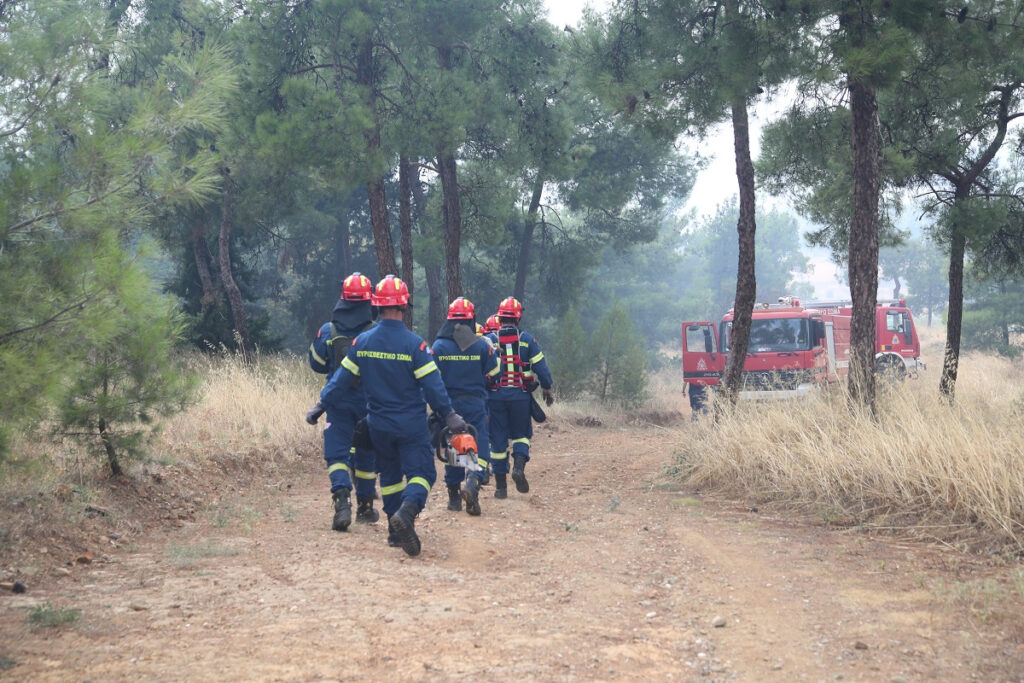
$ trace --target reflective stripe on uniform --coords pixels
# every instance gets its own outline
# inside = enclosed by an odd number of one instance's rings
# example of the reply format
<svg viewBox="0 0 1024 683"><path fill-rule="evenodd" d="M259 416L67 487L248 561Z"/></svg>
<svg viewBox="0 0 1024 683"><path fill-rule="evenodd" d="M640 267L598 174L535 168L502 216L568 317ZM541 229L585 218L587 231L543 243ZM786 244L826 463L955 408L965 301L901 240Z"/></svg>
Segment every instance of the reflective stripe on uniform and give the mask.
<svg viewBox="0 0 1024 683"><path fill-rule="evenodd" d="M507 459L508 455L507 452L495 453L497 452L490 452L490 458L492 461L496 460L500 460Z"/></svg>
<svg viewBox="0 0 1024 683"><path fill-rule="evenodd" d="M539 352L539 353L531 358L529 362L532 364L535 364L539 362L544 359L544 357L543 352Z"/></svg>
<svg viewBox="0 0 1024 683"><path fill-rule="evenodd" d="M382 496L387 495L398 493L404 490L406 485L405 482L401 482L388 486L381 486L381 492Z"/></svg>
<svg viewBox="0 0 1024 683"><path fill-rule="evenodd" d="M489 373L488 371L488 376L494 376L499 374L501 370L501 368L500 364L497 364Z"/></svg>
<svg viewBox="0 0 1024 683"><path fill-rule="evenodd" d="M512 445L513 444L520 443L524 444L528 446L530 445L530 439L528 438L518 438L520 439L515 439L511 440Z"/></svg>
<svg viewBox="0 0 1024 683"><path fill-rule="evenodd" d="M336 471L340 470L344 470L352 474L349 466L344 463L332 463L327 469L327 473L330 474Z"/></svg>
<svg viewBox="0 0 1024 683"><path fill-rule="evenodd" d="M327 361L320 356L316 351L313 344L311 344L309 351L315 361L322 365L327 365Z"/></svg>
<svg viewBox="0 0 1024 683"><path fill-rule="evenodd" d="M431 489L429 482L425 478L421 477L414 477L408 480L408 484L411 485L416 484L421 486L429 493Z"/></svg>
<svg viewBox="0 0 1024 683"><path fill-rule="evenodd" d="M435 361L431 361L426 364L422 366L418 369L414 371L414 378L419 379L432 372L438 370Z"/></svg>
<svg viewBox="0 0 1024 683"><path fill-rule="evenodd" d="M342 367L346 368L353 374L357 376L361 373L360 372L358 365L354 362L347 356L341 362Z"/></svg>
<svg viewBox="0 0 1024 683"><path fill-rule="evenodd" d="M355 476L360 479L367 479L371 480L376 479L377 472L357 470L355 472Z"/></svg>

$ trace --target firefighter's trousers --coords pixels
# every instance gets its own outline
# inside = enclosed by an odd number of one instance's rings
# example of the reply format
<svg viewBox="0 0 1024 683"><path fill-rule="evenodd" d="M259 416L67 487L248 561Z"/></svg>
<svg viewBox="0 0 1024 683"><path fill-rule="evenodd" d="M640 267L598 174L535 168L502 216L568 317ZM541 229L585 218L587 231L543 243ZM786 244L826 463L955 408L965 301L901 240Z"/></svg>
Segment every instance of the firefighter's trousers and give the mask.
<svg viewBox="0 0 1024 683"><path fill-rule="evenodd" d="M425 505L428 494L436 479L436 471L433 452L430 445L425 413L420 424L411 425L408 432L402 433L379 431L370 426L370 435L376 455L377 466L379 470L383 508L388 517L393 515L404 501L412 501L421 510Z"/></svg>
<svg viewBox="0 0 1024 683"><path fill-rule="evenodd" d="M512 446L512 455L522 455L529 461L530 438L532 434L529 395L524 393L521 399L507 400L497 400L493 398L488 402L490 413L489 431L490 435L490 458L494 474L507 474L510 468L508 448L510 441Z"/></svg>
<svg viewBox="0 0 1024 683"><path fill-rule="evenodd" d="M354 480L357 499L370 499L374 498L377 477L374 454L372 450L357 448L353 445L353 435L356 422L365 416L365 410L346 405L340 408L328 407L326 414L326 424L324 434L324 457L326 461L332 494L342 488L352 489Z"/></svg>
<svg viewBox="0 0 1024 683"><path fill-rule="evenodd" d="M486 470L488 460L489 438L486 402L484 398L468 396L464 397L452 397L452 407L465 421L476 429L476 440L479 452L478 457L481 466ZM465 468L446 465L444 481L449 486L459 485L464 480L466 473Z"/></svg>

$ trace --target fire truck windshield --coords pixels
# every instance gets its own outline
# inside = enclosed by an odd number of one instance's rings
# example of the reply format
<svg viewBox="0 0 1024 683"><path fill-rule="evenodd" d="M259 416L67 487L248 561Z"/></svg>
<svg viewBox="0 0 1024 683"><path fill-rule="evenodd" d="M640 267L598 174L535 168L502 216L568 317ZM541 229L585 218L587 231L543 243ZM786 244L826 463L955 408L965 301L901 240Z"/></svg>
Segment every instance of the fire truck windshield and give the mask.
<svg viewBox="0 0 1024 683"><path fill-rule="evenodd" d="M808 320L801 318L774 318L772 319L756 319L752 321L748 352L773 352L806 350L811 348L810 337L808 333ZM728 352L731 342L732 321L721 323L722 352Z"/></svg>

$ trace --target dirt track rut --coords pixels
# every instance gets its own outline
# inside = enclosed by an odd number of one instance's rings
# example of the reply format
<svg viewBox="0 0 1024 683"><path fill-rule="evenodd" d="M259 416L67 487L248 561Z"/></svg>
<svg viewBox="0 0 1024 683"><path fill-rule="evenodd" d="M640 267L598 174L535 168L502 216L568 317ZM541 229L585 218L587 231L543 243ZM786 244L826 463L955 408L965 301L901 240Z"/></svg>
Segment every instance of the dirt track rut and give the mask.
<svg viewBox="0 0 1024 683"><path fill-rule="evenodd" d="M440 482L418 524L424 552L416 559L386 545L384 522L342 534L330 531L330 505L321 464L311 462L286 491L273 486L248 493L176 531L148 538L130 551L118 551L22 594L0 597L0 677L22 680L366 680L522 679L919 680L1017 680L1024 676L1024 649L1005 625L980 623L949 603L940 587L952 561L962 567L965 561L931 547L826 530L806 521L770 518L739 504L699 498L676 488L662 473L686 430L584 428L554 421L538 428L529 474L532 492L497 502L485 487L480 518L447 511ZM71 627L30 629L24 608L46 602L80 609L83 617ZM711 625L716 615L726 619L724 628Z"/></svg>

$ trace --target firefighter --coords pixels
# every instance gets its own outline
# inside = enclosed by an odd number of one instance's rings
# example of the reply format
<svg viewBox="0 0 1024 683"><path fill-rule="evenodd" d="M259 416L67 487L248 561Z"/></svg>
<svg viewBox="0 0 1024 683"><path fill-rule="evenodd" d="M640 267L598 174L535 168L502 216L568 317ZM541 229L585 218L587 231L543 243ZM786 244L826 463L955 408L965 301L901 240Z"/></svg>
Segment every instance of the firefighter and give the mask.
<svg viewBox="0 0 1024 683"><path fill-rule="evenodd" d="M380 320L376 326L354 339L347 354L321 394L322 404L330 406L343 399L356 379L362 383L367 399L369 437L377 457L384 510L388 517L389 545L402 548L410 557L420 554L421 544L415 530L415 518L423 508L436 477L428 431L426 403L443 419L452 432L466 431L466 423L452 408L430 347L417 335L406 329L402 316L409 302L409 289L401 279L389 274L377 284L371 295L371 303L378 308Z"/></svg>
<svg viewBox="0 0 1024 683"><path fill-rule="evenodd" d="M522 304L513 297L507 297L500 305L497 313L501 327L497 333L497 352L500 365L499 372L491 386L489 397L491 449L490 457L495 477L495 498L507 498L508 448L510 440L513 463L512 477L520 494L528 492L529 486L525 473L525 466L529 459L530 436L532 432L530 405L530 392L540 384L545 402L549 406L553 403L552 378L538 343L530 334L518 328L523 312Z"/></svg>
<svg viewBox="0 0 1024 683"><path fill-rule="evenodd" d="M357 505L356 522L373 523L379 519L379 513L372 507L376 491L376 475L373 451L354 444L353 436L356 424L366 416L366 399L361 386L356 386L339 398L335 405L328 406L324 438L324 452L334 505L333 530L346 532L352 521L350 493L354 474ZM354 337L373 326L371 300L372 282L357 271L343 280L341 296L333 310L331 320L322 326L310 346L308 356L310 366L315 372L326 375L328 380L344 358ZM306 418L314 425L320 416L315 408Z"/></svg>
<svg viewBox="0 0 1024 683"><path fill-rule="evenodd" d="M475 308L467 298L459 297L450 303L446 322L441 328L433 345L433 354L454 409L475 428L478 447L478 458L484 472L467 471L462 467L445 466L445 480L449 496L448 510L460 511L464 500L467 513L475 516L481 513L478 496L483 474L487 472L488 462L485 453L489 445L486 404L488 379L496 376L499 370L496 355L489 341L475 335Z"/></svg>
<svg viewBox="0 0 1024 683"><path fill-rule="evenodd" d="M685 386L688 390L691 410L691 420L696 421L699 415L707 413L709 404L708 387L691 383L686 383Z"/></svg>
<svg viewBox="0 0 1024 683"><path fill-rule="evenodd" d="M488 317L483 326L484 335L486 336L496 343L496 334L501 326L496 314Z"/></svg>

